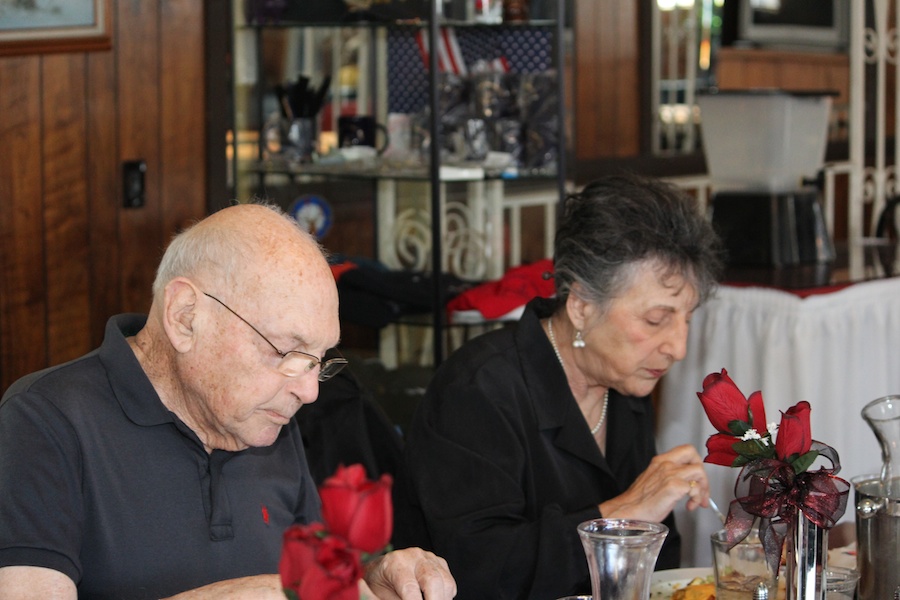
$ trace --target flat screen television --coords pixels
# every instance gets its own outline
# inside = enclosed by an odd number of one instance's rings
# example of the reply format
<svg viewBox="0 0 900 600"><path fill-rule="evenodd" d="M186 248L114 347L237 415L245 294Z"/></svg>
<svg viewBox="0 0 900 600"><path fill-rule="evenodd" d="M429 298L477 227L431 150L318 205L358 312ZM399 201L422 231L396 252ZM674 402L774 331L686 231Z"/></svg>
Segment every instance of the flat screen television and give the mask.
<svg viewBox="0 0 900 600"><path fill-rule="evenodd" d="M836 51L844 50L848 43L849 21L849 0L726 0L724 5L723 32L723 45L747 45L793 49L813 49Z"/></svg>

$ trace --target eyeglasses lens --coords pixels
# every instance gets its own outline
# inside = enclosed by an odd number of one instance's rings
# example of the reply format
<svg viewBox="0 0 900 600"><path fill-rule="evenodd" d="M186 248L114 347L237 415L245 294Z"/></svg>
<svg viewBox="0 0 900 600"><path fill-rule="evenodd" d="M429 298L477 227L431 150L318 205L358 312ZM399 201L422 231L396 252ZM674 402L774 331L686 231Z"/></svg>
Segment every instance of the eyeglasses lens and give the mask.
<svg viewBox="0 0 900 600"><path fill-rule="evenodd" d="M332 378L346 366L347 362L344 358L334 358L325 361L322 365L322 367L318 376L319 381L325 381Z"/></svg>
<svg viewBox="0 0 900 600"><path fill-rule="evenodd" d="M335 358L327 360L322 363L318 360L302 354L296 353L289 353L282 360L279 366L279 370L284 374L290 377L297 377L306 373L314 369L317 365L322 364L318 376L319 381L325 381L331 378L339 372L348 362L342 358Z"/></svg>

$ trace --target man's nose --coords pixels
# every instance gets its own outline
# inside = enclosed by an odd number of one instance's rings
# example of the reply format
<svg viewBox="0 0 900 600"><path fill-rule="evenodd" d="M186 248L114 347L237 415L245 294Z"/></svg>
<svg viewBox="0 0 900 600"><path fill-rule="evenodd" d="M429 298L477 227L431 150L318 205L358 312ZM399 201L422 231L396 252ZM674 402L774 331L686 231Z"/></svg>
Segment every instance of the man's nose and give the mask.
<svg viewBox="0 0 900 600"><path fill-rule="evenodd" d="M314 369L313 371L305 373L295 377L290 377L285 389L292 394L299 400L301 404L309 404L313 402L317 399L319 392L318 370Z"/></svg>

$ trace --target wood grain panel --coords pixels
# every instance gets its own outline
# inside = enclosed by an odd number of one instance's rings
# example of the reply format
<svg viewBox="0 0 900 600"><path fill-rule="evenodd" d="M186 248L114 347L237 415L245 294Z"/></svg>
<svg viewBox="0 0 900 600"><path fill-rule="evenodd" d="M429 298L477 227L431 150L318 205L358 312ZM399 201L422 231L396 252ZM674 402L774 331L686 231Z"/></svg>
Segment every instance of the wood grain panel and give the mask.
<svg viewBox="0 0 900 600"><path fill-rule="evenodd" d="M116 63L114 53L90 53L87 58L87 133L89 158L87 167L88 200L90 220L90 279L91 283L90 330L93 347L101 343L106 322L110 316L120 311L121 301L119 281L118 222L118 211L122 203L120 199L117 135L118 120L116 114Z"/></svg>
<svg viewBox="0 0 900 600"><path fill-rule="evenodd" d="M44 170L44 227L45 267L47 277L48 339L49 361L55 364L74 358L90 350L89 315L88 211L86 169L86 132L85 55L79 53L46 55L42 60L42 119L44 126L42 163L52 167Z"/></svg>
<svg viewBox="0 0 900 600"><path fill-rule="evenodd" d="M576 108L576 130L574 136L576 155L580 157L594 156L593 149L596 141L594 133L598 127L598 113L595 109L596 105L598 78L590 74L597 72L597 50L596 37L593 33L597 19L597 7L595 3L582 1L577 3L573 20L575 32L574 54L575 73L573 86L575 92L573 101Z"/></svg>
<svg viewBox="0 0 900 600"><path fill-rule="evenodd" d="M178 231L205 214L205 183L206 179L204 107L205 103L203 62L197 59L203 55L203 30L196 25L203 22L203 4L192 0L171 0L162 4L161 13L160 59L161 73L159 78L161 99L160 130L161 135L160 146L165 165L160 183L160 199L164 232ZM164 72L174 75L165 78Z"/></svg>
<svg viewBox="0 0 900 600"><path fill-rule="evenodd" d="M41 94L40 59L35 57L17 57L0 60L0 139L4 145L0 157L0 272L0 383L4 389L20 376L47 362L45 281L43 253L40 98Z"/></svg>
<svg viewBox="0 0 900 600"><path fill-rule="evenodd" d="M773 70L771 65L763 62L749 60L751 61L745 61L744 72L747 87L754 88L772 88L779 87L777 70Z"/></svg>
<svg viewBox="0 0 900 600"><path fill-rule="evenodd" d="M636 2L617 2L617 44L615 74L614 78L617 89L616 121L618 125L615 140L615 156L633 156L638 154L640 149L640 118L641 104L639 73L640 51L638 41L638 8Z"/></svg>
<svg viewBox="0 0 900 600"><path fill-rule="evenodd" d="M614 76L616 61L618 15L619 13L617 3L606 0L598 0L598 8L594 22L595 43L594 48L596 69L586 75L594 81L593 87L595 95L591 99L593 105L592 110L595 114L595 129L581 132L587 136L594 139L593 156L609 156L615 153L617 126L615 119L618 105L618 92ZM588 31L585 35L591 35Z"/></svg>
<svg viewBox="0 0 900 600"><path fill-rule="evenodd" d="M163 167L160 158L159 135L160 122L159 3L155 0L130 0L118 3L116 34L120 164L116 168L121 171L121 161L143 159L148 164L145 177L146 203L144 207L119 211L119 238L122 309L129 312L148 312L155 267L164 242L160 196L160 180Z"/></svg>
<svg viewBox="0 0 900 600"><path fill-rule="evenodd" d="M575 104L577 129L575 135L576 160L581 160L636 155L640 146L640 82L639 13L637 1L625 2L618 0L577 0L575 11Z"/></svg>
<svg viewBox="0 0 900 600"><path fill-rule="evenodd" d="M846 102L848 97L849 81L849 64L847 55L823 53L778 51L734 48L721 48L718 59L717 76L719 88L729 90L759 87L778 88L797 91L806 90L833 90L839 92L838 102Z"/></svg>
<svg viewBox="0 0 900 600"><path fill-rule="evenodd" d="M205 202L203 131L204 107L201 84L204 60L202 3L183 0L161 3L151 0L125 0L110 3L113 43L110 51L0 57L0 329L0 384L4 389L19 377L81 353L99 344L109 315L129 311L145 311L149 306L151 285L161 247L191 211L201 217ZM147 207L135 210L122 209L121 161L136 158L148 160ZM160 57L162 11L166 18L166 52L172 56L162 68ZM172 159L173 176L167 176L169 160L161 160L161 142ZM167 187L165 204L160 200L161 181Z"/></svg>

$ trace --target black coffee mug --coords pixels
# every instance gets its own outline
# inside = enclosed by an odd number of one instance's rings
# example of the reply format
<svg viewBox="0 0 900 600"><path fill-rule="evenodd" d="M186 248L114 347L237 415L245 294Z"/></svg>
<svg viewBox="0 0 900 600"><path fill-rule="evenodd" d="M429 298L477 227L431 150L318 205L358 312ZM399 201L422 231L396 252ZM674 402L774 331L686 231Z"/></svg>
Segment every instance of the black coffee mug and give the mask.
<svg viewBox="0 0 900 600"><path fill-rule="evenodd" d="M375 117L364 115L343 115L338 118L338 139L339 147L346 148L357 146L366 146L375 147L380 155L389 145L389 136L385 126L376 122ZM376 146L376 135L379 130L382 134L384 139L380 146Z"/></svg>

